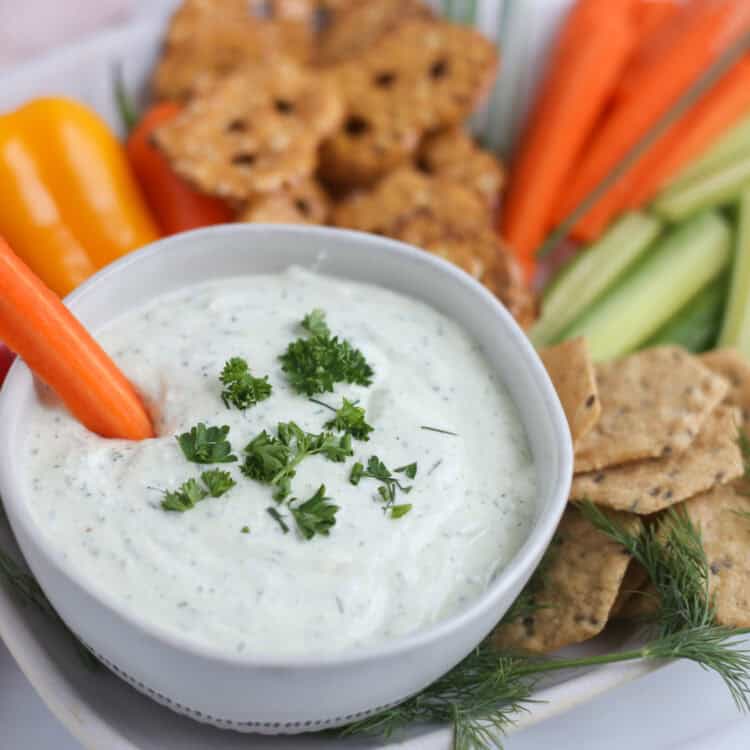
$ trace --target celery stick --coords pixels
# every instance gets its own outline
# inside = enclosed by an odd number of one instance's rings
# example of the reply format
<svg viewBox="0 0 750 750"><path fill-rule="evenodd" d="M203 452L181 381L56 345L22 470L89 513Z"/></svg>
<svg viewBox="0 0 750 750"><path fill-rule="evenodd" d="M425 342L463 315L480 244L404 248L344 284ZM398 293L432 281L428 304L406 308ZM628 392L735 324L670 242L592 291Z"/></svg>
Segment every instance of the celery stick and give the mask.
<svg viewBox="0 0 750 750"><path fill-rule="evenodd" d="M694 178L704 176L725 166L732 161L750 154L750 115L730 129L698 158L689 164L669 183L668 188L673 189L683 186Z"/></svg>
<svg viewBox="0 0 750 750"><path fill-rule="evenodd" d="M731 233L728 222L715 213L706 212L683 223L658 243L656 247L619 283L590 308L565 333L567 339L581 335L588 339L593 359L600 361L626 354L636 348L654 334L703 287L719 275L729 261L731 253Z"/></svg>
<svg viewBox="0 0 750 750"><path fill-rule="evenodd" d="M750 189L746 189L739 199L738 221L735 244L735 251L730 284L730 291L719 341L721 346L734 346L740 349L746 356L750 357Z"/></svg>
<svg viewBox="0 0 750 750"><path fill-rule="evenodd" d="M731 201L750 184L750 153L741 160L734 160L721 169L706 176L698 177L677 188L669 188L660 194L652 204L652 209L659 215L670 221L677 222L700 211L718 206Z"/></svg>
<svg viewBox="0 0 750 750"><path fill-rule="evenodd" d="M567 326L615 282L618 277L640 257L656 237L661 229L661 222L653 216L639 212L624 214L599 240L577 254L557 275L551 283L543 298L541 316L530 332L531 340L538 346L554 343Z"/></svg>
<svg viewBox="0 0 750 750"><path fill-rule="evenodd" d="M726 300L727 282L726 274L723 275L711 282L695 296L651 338L647 341L644 347L660 346L672 344L677 345L696 353L705 351L713 346L718 335Z"/></svg>

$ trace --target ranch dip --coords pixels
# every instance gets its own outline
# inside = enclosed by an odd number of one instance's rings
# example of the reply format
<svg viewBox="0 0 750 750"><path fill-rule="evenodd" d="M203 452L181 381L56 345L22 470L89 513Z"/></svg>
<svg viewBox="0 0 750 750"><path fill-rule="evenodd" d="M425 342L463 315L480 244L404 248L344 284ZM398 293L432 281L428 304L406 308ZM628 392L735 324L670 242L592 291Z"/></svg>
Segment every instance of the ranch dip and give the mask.
<svg viewBox="0 0 750 750"><path fill-rule="evenodd" d="M529 532L534 513L535 477L530 451L515 405L467 332L427 305L384 289L322 276L295 268L278 275L240 277L192 286L159 298L100 329L96 336L142 394L152 413L159 438L138 443L104 439L85 430L44 387L33 405L25 454L28 495L32 513L49 545L65 558L71 570L94 590L111 597L137 619L227 655L314 656L376 645L424 628L459 611L482 593L515 553ZM291 496L305 501L324 483L325 493L339 508L329 534L303 538L285 505L274 502L271 486L242 475L243 448L264 429L274 436L279 422L295 421L302 430L318 434L335 414L292 389L279 359L289 343L306 335L299 322L315 308L324 310L331 332L361 351L374 372L370 386L341 383L314 398L338 409L344 396L366 410L366 420L373 428L368 441L352 440L353 456L337 463L315 454L301 462L291 482ZM226 360L243 356L255 376L269 375L271 396L244 410L223 405L219 375ZM239 462L207 466L188 462L175 437L200 423L231 428L227 437ZM237 484L219 498L209 497L183 513L162 509L163 492L216 467L230 472ZM365 477L355 486L349 481L353 463L376 455L390 470L417 462L417 476L396 475L409 494L397 490L396 502L412 507L397 519L385 511L377 480ZM267 508L276 506L290 529L286 534Z"/></svg>

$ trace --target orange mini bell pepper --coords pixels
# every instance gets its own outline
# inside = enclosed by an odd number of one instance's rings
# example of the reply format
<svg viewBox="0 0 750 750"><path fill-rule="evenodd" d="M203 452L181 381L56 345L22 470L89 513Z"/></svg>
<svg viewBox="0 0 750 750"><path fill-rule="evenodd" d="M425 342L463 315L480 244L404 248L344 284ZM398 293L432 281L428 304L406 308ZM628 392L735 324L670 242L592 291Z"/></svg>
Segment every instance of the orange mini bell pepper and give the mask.
<svg viewBox="0 0 750 750"><path fill-rule="evenodd" d="M17 253L48 286L62 297L95 271L124 254L157 238L159 233L130 170L123 148L103 120L86 106L65 98L41 98L30 102L14 112L0 116L0 185L3 191L0 206L0 234L6 237Z"/></svg>

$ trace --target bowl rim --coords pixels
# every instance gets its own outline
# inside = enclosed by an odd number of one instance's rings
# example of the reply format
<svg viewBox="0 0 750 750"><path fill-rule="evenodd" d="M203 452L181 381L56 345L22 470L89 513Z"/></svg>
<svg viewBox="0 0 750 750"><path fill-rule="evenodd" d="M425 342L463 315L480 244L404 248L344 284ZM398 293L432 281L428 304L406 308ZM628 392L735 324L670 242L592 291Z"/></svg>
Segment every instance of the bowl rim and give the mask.
<svg viewBox="0 0 750 750"><path fill-rule="evenodd" d="M291 240L309 235L342 237L351 241L353 252L383 252L402 257L416 267L431 267L491 307L497 319L525 357L531 371L528 380L544 403L556 447L559 475L553 492L519 548L486 589L465 607L431 625L380 644L317 656L303 655L279 657L270 657L247 654L230 655L213 645L201 643L151 621L123 605L110 593L96 589L64 560L57 550L48 545L26 502L27 488L21 483L10 451L0 453L0 493L6 506L13 505L14 512L8 515L12 529L18 523L54 570L103 607L162 645L205 660L237 668L305 669L355 666L385 658L394 658L416 649L428 647L460 630L492 608L498 598L518 581L544 551L552 536L566 505L573 467L573 447L568 425L559 399L539 356L529 340L500 301L470 275L442 258L401 242L373 234L337 228L299 225L234 223L201 228L159 239L103 267L63 300L76 313L76 304L103 284L110 284L122 271L149 260L155 254L175 253L186 243L198 243L206 235L245 235L250 240L262 240L269 233L287 235ZM17 419L8 418L7 412L19 408L11 405L13 392L22 393L33 381L33 374L19 356L10 369L0 392L0 437ZM513 399L520 412L525 407Z"/></svg>

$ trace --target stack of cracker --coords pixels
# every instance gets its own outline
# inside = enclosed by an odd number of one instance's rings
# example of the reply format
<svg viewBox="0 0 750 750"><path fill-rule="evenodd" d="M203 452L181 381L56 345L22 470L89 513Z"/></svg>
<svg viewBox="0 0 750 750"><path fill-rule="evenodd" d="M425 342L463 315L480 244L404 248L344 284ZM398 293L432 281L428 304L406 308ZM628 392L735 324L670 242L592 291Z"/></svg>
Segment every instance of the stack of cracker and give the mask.
<svg viewBox="0 0 750 750"><path fill-rule="evenodd" d="M633 531L641 524L660 523L660 514L675 505L683 509L699 531L709 565L709 587L715 602L717 623L731 627L750 627L750 591L746 584L750 571L750 515L750 501L743 489L745 469L738 436L750 412L750 367L735 351L718 351L697 357L675 347L651 348L614 362L592 365L585 342L576 338L540 353L561 399L575 445L575 465L570 501L588 500L607 510ZM659 603L643 569L631 560L622 547L598 530L571 504L563 515L545 571L535 595L539 609L515 621L501 624L494 633L494 642L503 649L548 652L597 636L610 619L640 618Z"/></svg>
<svg viewBox="0 0 750 750"><path fill-rule="evenodd" d="M155 142L179 174L202 192L221 197L236 208L238 221L331 224L385 235L417 245L460 266L497 294L523 326L531 324L535 313L534 300L515 261L496 236L494 215L504 179L503 167L492 154L479 148L462 128L489 89L497 70L497 49L475 30L438 19L422 0L257 0L183 0L171 21L154 78L155 96L179 101L184 109L155 133Z"/></svg>

